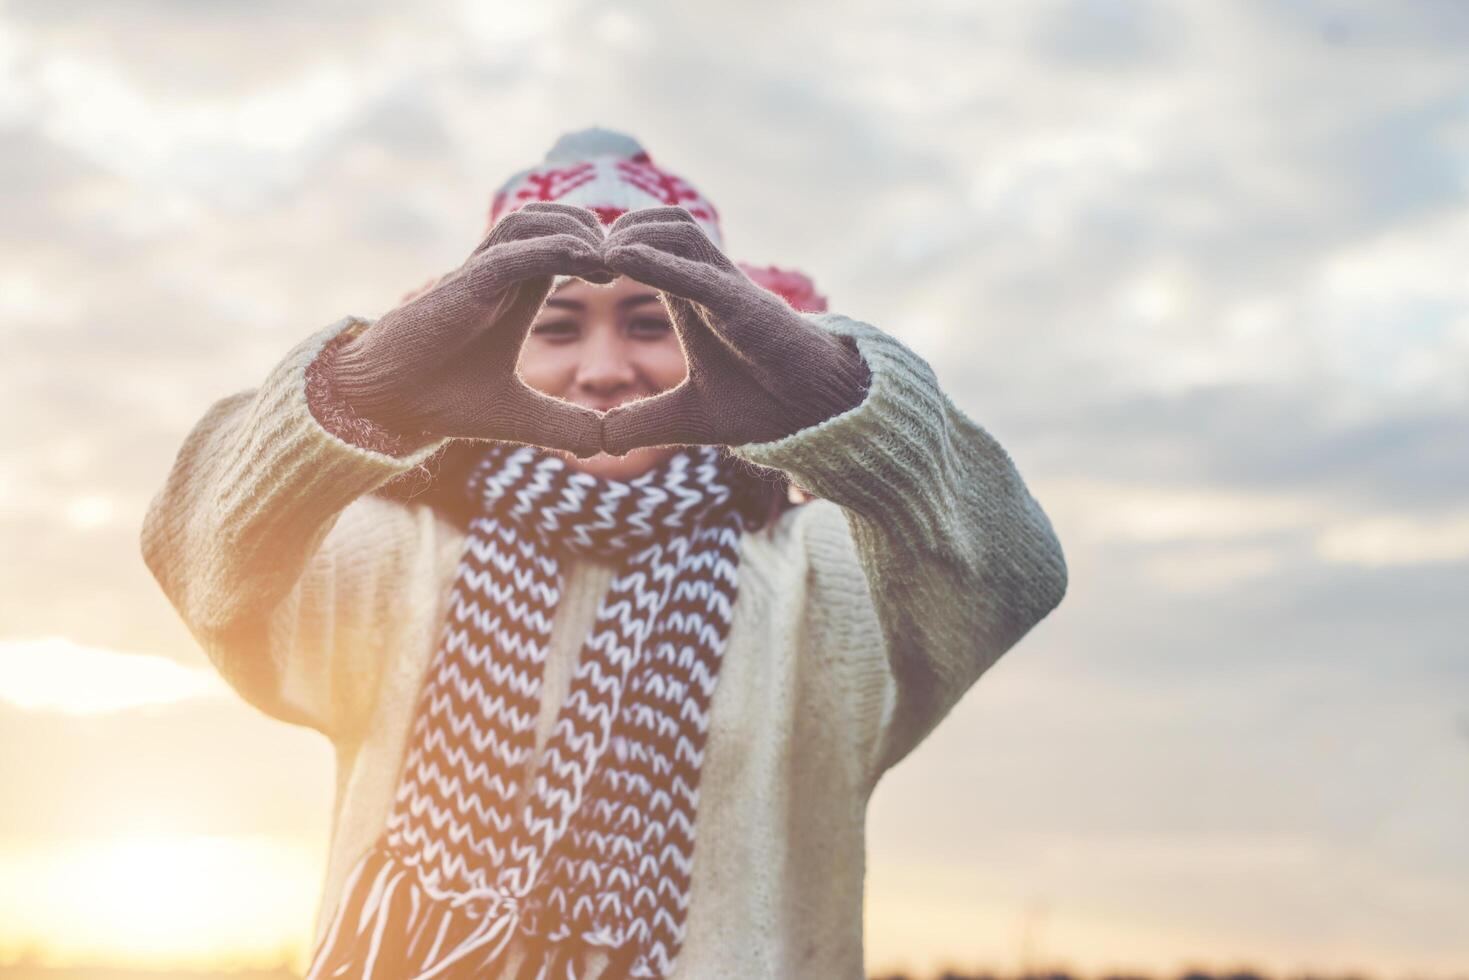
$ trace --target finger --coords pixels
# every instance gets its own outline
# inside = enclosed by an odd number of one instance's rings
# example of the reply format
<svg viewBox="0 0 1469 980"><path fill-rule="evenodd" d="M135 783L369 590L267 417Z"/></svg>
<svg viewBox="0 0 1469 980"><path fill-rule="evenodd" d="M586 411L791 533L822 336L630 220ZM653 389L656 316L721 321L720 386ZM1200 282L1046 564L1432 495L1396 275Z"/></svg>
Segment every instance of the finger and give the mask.
<svg viewBox="0 0 1469 980"><path fill-rule="evenodd" d="M602 247L603 251L627 244L647 244L669 253L695 261L705 262L726 271L734 270L736 266L709 237L699 224L680 221L649 221L625 226L610 233Z"/></svg>
<svg viewBox="0 0 1469 980"><path fill-rule="evenodd" d="M626 244L607 248L602 254L602 261L611 270L668 293L701 303L713 310L725 310L729 304L730 279L716 267L668 253L648 244Z"/></svg>
<svg viewBox="0 0 1469 980"><path fill-rule="evenodd" d="M492 438L569 451L579 458L587 458L601 452L603 416L594 411L531 389L516 378L506 389L497 406L497 416L492 425L494 432Z"/></svg>
<svg viewBox="0 0 1469 980"><path fill-rule="evenodd" d="M640 244L620 246L603 253L607 266L660 290L691 365L696 361L712 366L716 363L731 367L730 356L745 364L786 360L811 343L810 337L823 342L820 330L794 311L784 299L758 285L738 270L727 276L702 263L696 263Z"/></svg>
<svg viewBox="0 0 1469 980"><path fill-rule="evenodd" d="M565 214L584 224L600 238L604 233L604 228L600 219L595 213L584 207L563 202L549 201L532 201L521 207L518 212Z"/></svg>
<svg viewBox="0 0 1469 980"><path fill-rule="evenodd" d="M553 209L532 209L531 205L506 215L491 229L471 255L476 256L500 244L557 234L568 234L579 238L595 249L599 248L605 236L601 224L591 212L569 205L558 205Z"/></svg>
<svg viewBox="0 0 1469 980"><path fill-rule="evenodd" d="M552 290L552 279L546 275L523 280L512 288L501 290L496 296L496 307L490 315L495 328L490 339L490 345L499 360L509 364L513 373L526 337L530 332L536 318Z"/></svg>
<svg viewBox="0 0 1469 980"><path fill-rule="evenodd" d="M473 359L475 369L489 379L503 375L512 379L525 336L551 288L549 276L523 281L515 287L476 295L465 289L441 295L430 293L388 313L373 326L392 323L396 331L379 342L388 347L411 347L423 351L434 350L433 355L425 354L441 365L463 369L463 358Z"/></svg>
<svg viewBox="0 0 1469 980"><path fill-rule="evenodd" d="M740 370L742 366L730 360L742 361L746 358L725 333L711 324L708 314L700 304L686 298L664 292L659 293L669 313L691 373L697 371L707 376L730 370Z"/></svg>
<svg viewBox="0 0 1469 980"><path fill-rule="evenodd" d="M578 235L558 233L495 246L475 257L472 265L466 272L470 288L479 293L501 290L520 280L537 277L553 277L559 274L588 278L607 277L609 270L597 248Z"/></svg>
<svg viewBox="0 0 1469 980"><path fill-rule="evenodd" d="M648 222L663 222L674 221L690 223L697 225L697 221L687 209L680 206L657 206L628 211L617 217L608 230L608 234L627 227Z"/></svg>
<svg viewBox="0 0 1469 980"><path fill-rule="evenodd" d="M602 447L605 452L619 456L645 446L710 444L714 438L702 397L697 388L687 381L672 391L615 408L605 414L602 421Z"/></svg>

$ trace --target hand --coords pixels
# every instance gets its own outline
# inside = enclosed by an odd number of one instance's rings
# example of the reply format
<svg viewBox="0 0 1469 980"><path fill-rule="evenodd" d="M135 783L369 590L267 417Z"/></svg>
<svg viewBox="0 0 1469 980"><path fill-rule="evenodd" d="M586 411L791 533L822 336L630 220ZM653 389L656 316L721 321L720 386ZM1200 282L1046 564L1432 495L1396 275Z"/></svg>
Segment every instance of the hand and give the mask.
<svg viewBox="0 0 1469 980"><path fill-rule="evenodd" d="M865 397L870 377L865 363L853 344L803 317L779 297L756 284L712 242L688 211L680 207L660 207L627 212L613 223L600 252L607 269L660 289L689 362L687 380L671 391L610 410L602 422L602 446L615 456L646 445L740 445L782 438L857 405Z"/></svg>
<svg viewBox="0 0 1469 980"><path fill-rule="evenodd" d="M606 284L614 277L601 262L603 229L595 214L583 208L554 202L532 202L500 219L462 266L427 290L384 315L338 353L335 378L343 397L356 413L394 431L517 442L567 450L582 458L600 451L601 414L533 390L521 381L516 370L522 344L558 273Z"/></svg>

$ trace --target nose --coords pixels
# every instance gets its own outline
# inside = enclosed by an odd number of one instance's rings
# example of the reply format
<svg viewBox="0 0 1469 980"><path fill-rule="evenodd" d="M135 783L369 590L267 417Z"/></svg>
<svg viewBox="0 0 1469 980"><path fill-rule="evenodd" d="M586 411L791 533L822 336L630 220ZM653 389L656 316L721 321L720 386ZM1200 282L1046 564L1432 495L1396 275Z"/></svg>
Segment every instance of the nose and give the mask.
<svg viewBox="0 0 1469 980"><path fill-rule="evenodd" d="M598 410L610 409L627 398L634 388L637 377L624 343L617 330L610 325L599 324L589 330L582 350L582 357L577 367L574 384L583 402Z"/></svg>

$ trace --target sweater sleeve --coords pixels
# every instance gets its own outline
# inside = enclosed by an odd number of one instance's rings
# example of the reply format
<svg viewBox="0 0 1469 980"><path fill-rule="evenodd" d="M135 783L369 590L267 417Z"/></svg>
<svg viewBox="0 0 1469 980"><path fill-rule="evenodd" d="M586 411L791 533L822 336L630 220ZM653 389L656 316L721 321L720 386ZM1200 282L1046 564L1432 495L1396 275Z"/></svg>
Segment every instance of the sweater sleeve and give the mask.
<svg viewBox="0 0 1469 980"><path fill-rule="evenodd" d="M965 416L940 389L930 365L891 336L871 325L835 314L805 314L823 327L853 339L873 374L866 398L854 408L777 441L733 447L732 452L754 463L785 470L800 487L841 506L852 542L826 542L810 555L812 563L831 562L844 546L855 549L880 628L885 684L892 692L881 723L870 784L927 736L985 670L1060 603L1068 583L1063 552L1048 517L1030 493L1008 454L988 432ZM872 684L860 681L852 687L873 703ZM839 583L843 575L817 575Z"/></svg>
<svg viewBox="0 0 1469 980"><path fill-rule="evenodd" d="M370 696L380 646L390 641L386 612L396 600L390 579L420 565L425 545L432 545L431 513L368 494L392 479L411 478L447 440L439 439L395 455L345 441L319 421L307 401L307 371L332 339L365 323L350 316L305 338L272 369L260 387L215 401L186 437L163 486L149 504L139 535L143 559L174 607L222 675L245 699L273 716L338 736L351 724L353 709Z"/></svg>

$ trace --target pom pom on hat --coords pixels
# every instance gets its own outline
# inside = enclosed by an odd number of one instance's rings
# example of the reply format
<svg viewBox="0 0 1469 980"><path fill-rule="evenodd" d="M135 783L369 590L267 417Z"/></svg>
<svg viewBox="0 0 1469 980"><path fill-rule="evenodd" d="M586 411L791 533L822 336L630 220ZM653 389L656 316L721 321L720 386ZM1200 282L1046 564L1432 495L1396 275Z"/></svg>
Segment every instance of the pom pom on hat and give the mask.
<svg viewBox="0 0 1469 980"><path fill-rule="evenodd" d="M825 312L828 308L827 298L817 291L812 279L798 270L782 268L773 265L757 266L743 262L737 262L738 267L755 283L783 298L797 312Z"/></svg>
<svg viewBox="0 0 1469 980"><path fill-rule="evenodd" d="M635 138L627 134L600 127L591 127L563 134L545 155L544 163L573 163L599 156L613 156L630 159L648 159L645 149Z"/></svg>

